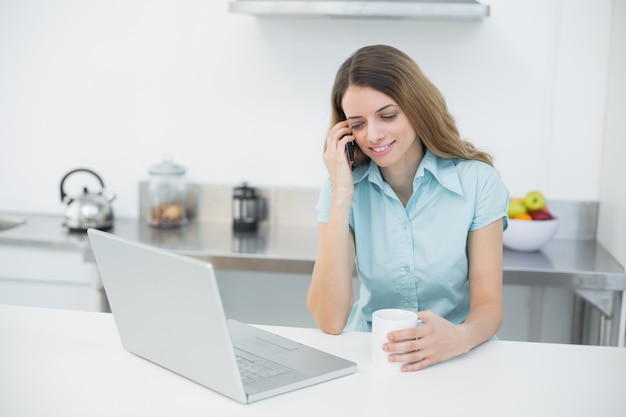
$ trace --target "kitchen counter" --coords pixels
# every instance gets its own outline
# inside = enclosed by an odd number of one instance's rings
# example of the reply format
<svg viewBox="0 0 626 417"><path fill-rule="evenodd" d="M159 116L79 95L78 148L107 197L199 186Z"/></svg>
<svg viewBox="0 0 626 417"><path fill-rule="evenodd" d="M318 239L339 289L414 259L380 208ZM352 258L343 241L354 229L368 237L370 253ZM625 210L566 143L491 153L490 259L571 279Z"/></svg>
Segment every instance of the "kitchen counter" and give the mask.
<svg viewBox="0 0 626 417"><path fill-rule="evenodd" d="M461 356L417 372L405 373L378 370L369 359L371 333L348 332L336 337L310 328L261 326L267 330L356 362L359 368L354 374L247 405L242 405L123 350L112 314L6 306L0 306L0 391L3 395L0 405L0 416L55 417L128 415L171 416L303 416L402 415L413 409L414 414L428 416L591 416L625 416L626 412L623 390L626 385L626 350L622 348L504 341L490 341Z"/></svg>
<svg viewBox="0 0 626 417"><path fill-rule="evenodd" d="M164 229L155 228L138 219L123 219L115 219L115 226L110 232L127 239L148 244L189 256L211 261L217 269L227 269L310 274L314 263L318 241L316 226L303 226L290 224L270 227L266 224L261 225L257 233L234 233L230 223L192 220L185 226L180 228ZM85 254L85 260L94 261L86 234L69 232L63 225L63 217L33 214L29 215L18 214L27 219L25 223L14 228L0 232L0 244L22 245L82 250Z"/></svg>
<svg viewBox="0 0 626 417"><path fill-rule="evenodd" d="M159 229L151 227L139 219L122 218L115 221L115 225L111 232L124 238L141 242L212 262L217 269L311 274L317 250L318 240L316 225L278 224L262 224L257 233L234 233L229 222L215 222L192 220L185 227L173 229ZM570 288L576 291L577 295L593 305L603 314L601 343L607 344L611 323L626 286L626 273L623 268L600 243L594 240L555 239L540 251L528 253L504 250L504 283L513 285L549 286ZM94 261L86 235L82 233L69 233L62 224L63 220L61 216L18 214L27 218L26 223L12 229L0 231L0 244L25 245L74 249L84 251L85 260ZM620 335L619 342L623 343L626 321L624 317L625 306L621 306L619 330Z"/></svg>
<svg viewBox="0 0 626 417"><path fill-rule="evenodd" d="M116 219L112 233L127 239L141 242L213 262L216 268L276 272L311 273L317 250L318 238L316 225L306 226L290 224L274 225L263 224L257 233L235 233L228 222L210 222L193 220L184 227L173 229L159 229L151 227L138 219ZM601 244L594 240L555 239L540 251L525 253L504 249L504 280L505 284L544 285L593 290L626 291L626 271ZM86 260L93 260L86 233L69 233L62 225L61 216L23 215L27 219L26 223L14 228L0 232L0 243L77 249L84 250Z"/></svg>

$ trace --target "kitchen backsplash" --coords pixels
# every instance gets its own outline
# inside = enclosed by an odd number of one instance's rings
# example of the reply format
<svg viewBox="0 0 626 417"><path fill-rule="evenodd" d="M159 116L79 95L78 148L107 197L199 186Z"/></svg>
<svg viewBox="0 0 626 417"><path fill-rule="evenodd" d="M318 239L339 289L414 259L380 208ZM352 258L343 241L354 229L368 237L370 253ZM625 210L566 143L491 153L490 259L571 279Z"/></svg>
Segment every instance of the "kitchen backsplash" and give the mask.
<svg viewBox="0 0 626 417"><path fill-rule="evenodd" d="M267 221L273 224L316 225L315 207L319 194L319 188L299 188L277 187L268 188L258 187L259 194L266 199L268 210ZM225 222L232 222L232 205L233 185L226 185L189 183L187 187L187 212L190 219L197 218L204 221ZM560 221L559 228L555 236L556 239L577 239L582 240L595 239L597 230L598 202L589 201L548 200L547 204L552 212ZM148 182L141 182L139 191L140 195L140 215L141 219L147 219L149 211L148 202Z"/></svg>
<svg viewBox="0 0 626 417"><path fill-rule="evenodd" d="M546 204L550 207L550 211L555 217L559 218L559 226L554 239L570 239L587 240L596 238L598 214L598 201L578 201L556 200L547 200Z"/></svg>
<svg viewBox="0 0 626 417"><path fill-rule="evenodd" d="M303 188L275 187L271 188L257 187L252 183L247 184L258 189L259 194L266 200L267 214L267 221L272 224L316 225L315 206L317 202L320 190L316 188ZM196 218L204 221L223 222L231 222L233 217L233 185L223 185L188 183L186 195L187 205L187 214L190 219ZM140 218L147 219L149 213L148 182L141 182L139 190L140 200Z"/></svg>

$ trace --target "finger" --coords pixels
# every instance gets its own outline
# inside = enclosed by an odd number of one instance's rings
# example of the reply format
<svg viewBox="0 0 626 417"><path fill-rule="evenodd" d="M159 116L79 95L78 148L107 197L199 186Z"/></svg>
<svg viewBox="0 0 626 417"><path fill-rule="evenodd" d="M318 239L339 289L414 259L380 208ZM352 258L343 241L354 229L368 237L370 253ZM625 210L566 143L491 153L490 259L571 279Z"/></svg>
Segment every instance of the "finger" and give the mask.
<svg viewBox="0 0 626 417"><path fill-rule="evenodd" d="M345 147L348 142L352 142L354 141L354 137L352 135L346 134L338 141L338 149L345 149Z"/></svg>
<svg viewBox="0 0 626 417"><path fill-rule="evenodd" d="M333 149L332 158L343 162L345 160L347 161L345 154L347 151L347 144L354 141L354 137L346 130L343 130L339 133L344 135L339 138L333 147L332 140L328 147ZM348 133L343 134L344 131Z"/></svg>
<svg viewBox="0 0 626 417"><path fill-rule="evenodd" d="M351 133L349 126L344 122L340 122L329 129L326 140L327 142L327 149L331 149L335 150L339 149L339 146L344 136ZM345 146L345 140L343 144Z"/></svg>
<svg viewBox="0 0 626 417"><path fill-rule="evenodd" d="M339 149L340 148L344 148L345 146L348 142L352 142L354 141L354 137L349 130L339 138L337 144Z"/></svg>
<svg viewBox="0 0 626 417"><path fill-rule="evenodd" d="M347 129L345 130L341 130L337 133L329 133L327 140L327 150L333 152L329 155L334 155L343 154L347 142L353 141L355 139L350 135Z"/></svg>
<svg viewBox="0 0 626 417"><path fill-rule="evenodd" d="M393 352L413 352L422 350L428 347L428 341L421 338L417 337L397 342L391 342L385 343L382 347L384 351Z"/></svg>
<svg viewBox="0 0 626 417"><path fill-rule="evenodd" d="M390 362L409 363L415 363L423 358L419 357L417 352L406 352L400 353L389 354L386 359Z"/></svg>
<svg viewBox="0 0 626 417"><path fill-rule="evenodd" d="M347 133L351 133L351 129L349 125L346 121L343 121L339 122L331 128L331 132L340 138Z"/></svg>
<svg viewBox="0 0 626 417"><path fill-rule="evenodd" d="M415 340L417 337L417 328L407 328L409 329L404 329L391 332L387 336L389 340L397 342L407 340Z"/></svg>
<svg viewBox="0 0 626 417"><path fill-rule="evenodd" d="M340 136L341 137L347 134L351 134L352 132L351 126L345 121L343 122L338 123L337 128L338 128L337 131Z"/></svg>
<svg viewBox="0 0 626 417"><path fill-rule="evenodd" d="M398 353L390 353L388 356L388 360L391 362L399 362L406 363L410 364L419 362L431 357L432 353L429 353L428 350L409 350L415 348L415 343L406 347L407 351L402 352Z"/></svg>
<svg viewBox="0 0 626 417"><path fill-rule="evenodd" d="M401 369L402 372L407 372L423 370L425 368L431 365L432 363L427 357L423 359L416 362L408 363L402 366Z"/></svg>
<svg viewBox="0 0 626 417"><path fill-rule="evenodd" d="M421 311L417 312L418 320L419 320L424 323L429 322L433 317L434 313L430 310L423 310L425 311Z"/></svg>
<svg viewBox="0 0 626 417"><path fill-rule="evenodd" d="M383 346L383 350L389 352L412 352L416 350L416 339L406 340L407 341L395 342L385 343Z"/></svg>

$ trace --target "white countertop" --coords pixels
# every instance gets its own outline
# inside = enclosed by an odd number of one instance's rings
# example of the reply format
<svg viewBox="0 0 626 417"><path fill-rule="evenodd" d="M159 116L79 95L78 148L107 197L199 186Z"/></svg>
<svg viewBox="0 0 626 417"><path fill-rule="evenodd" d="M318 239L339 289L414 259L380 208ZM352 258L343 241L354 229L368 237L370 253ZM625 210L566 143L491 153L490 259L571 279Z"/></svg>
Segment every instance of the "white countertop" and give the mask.
<svg viewBox="0 0 626 417"><path fill-rule="evenodd" d="M347 416L381 415L454 416L626 416L626 348L491 341L462 356L415 373L399 373L379 370L371 365L369 354L370 334L353 332L333 337L314 329L262 326L269 330L357 362L359 371L355 374L249 405L242 405L125 351L122 346L111 314L42 309L25 307L0 306L0 415L13 417L132 416Z"/></svg>

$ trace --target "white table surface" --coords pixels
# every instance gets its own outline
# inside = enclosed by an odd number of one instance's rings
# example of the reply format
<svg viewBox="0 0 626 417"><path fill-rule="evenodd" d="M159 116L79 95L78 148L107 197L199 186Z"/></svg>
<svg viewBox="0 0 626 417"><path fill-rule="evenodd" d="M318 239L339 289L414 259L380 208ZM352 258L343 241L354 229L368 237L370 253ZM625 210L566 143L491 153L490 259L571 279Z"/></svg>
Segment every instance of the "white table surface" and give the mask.
<svg viewBox="0 0 626 417"><path fill-rule="evenodd" d="M0 306L0 415L9 417L134 416L393 416L626 416L626 348L498 341L491 341L462 356L415 373L402 373L378 370L369 362L369 333L348 333L338 336L326 335L315 329L261 326L269 330L357 362L359 370L352 375L248 405L242 405L125 351L122 347L112 316L108 314L9 306Z"/></svg>

